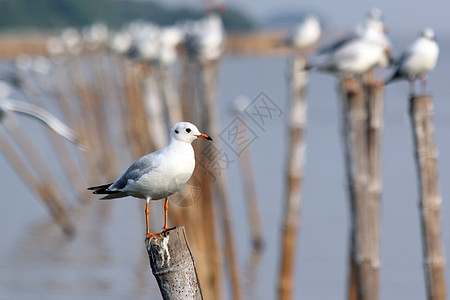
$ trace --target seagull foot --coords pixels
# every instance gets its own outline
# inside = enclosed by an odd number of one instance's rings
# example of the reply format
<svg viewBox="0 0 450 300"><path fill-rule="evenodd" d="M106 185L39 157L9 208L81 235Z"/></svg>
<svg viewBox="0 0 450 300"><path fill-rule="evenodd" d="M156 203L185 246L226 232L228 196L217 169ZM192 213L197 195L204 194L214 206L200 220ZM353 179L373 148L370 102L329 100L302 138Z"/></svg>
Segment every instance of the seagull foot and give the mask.
<svg viewBox="0 0 450 300"><path fill-rule="evenodd" d="M160 233L147 233L146 236L147 240L148 239L152 237L158 237L162 234Z"/></svg>
<svg viewBox="0 0 450 300"><path fill-rule="evenodd" d="M370 86L377 87L383 87L385 85L383 81L379 80L371 80L366 83Z"/></svg>
<svg viewBox="0 0 450 300"><path fill-rule="evenodd" d="M163 227L161 233L159 233L165 235L166 232L172 230L176 228L176 225L175 227L167 228L168 227Z"/></svg>

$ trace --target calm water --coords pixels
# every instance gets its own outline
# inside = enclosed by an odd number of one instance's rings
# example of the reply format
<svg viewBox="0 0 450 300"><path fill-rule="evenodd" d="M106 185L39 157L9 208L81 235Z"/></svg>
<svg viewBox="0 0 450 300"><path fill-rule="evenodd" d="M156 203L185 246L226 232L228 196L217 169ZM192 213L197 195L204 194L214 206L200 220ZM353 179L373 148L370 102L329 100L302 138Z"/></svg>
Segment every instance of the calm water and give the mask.
<svg viewBox="0 0 450 300"><path fill-rule="evenodd" d="M48 213L23 184L4 159L0 156L0 176L2 192L2 206L0 210L0 228L3 228L0 246L0 299L96 299L109 297L115 299L158 299L159 293L149 268L143 243L142 202L130 199L105 203L100 201L94 203L86 214L75 214L79 235L73 240L62 240L59 230L48 221ZM298 254L296 262L296 299L345 299L346 293L349 222L349 211L343 165L340 131L340 111L336 94L336 79L328 75L311 74L308 92L308 117L306 167L303 193ZM237 95L244 95L252 99L262 92L278 105L283 113L261 129L249 120L245 122L259 136L251 145L266 246L257 275L259 280L247 295L249 299L275 299L278 270L280 230L284 197L284 173L286 146L287 110L286 77L287 61L285 57L243 57L227 56L223 61L220 81L221 128L226 128L234 118L228 108ZM425 291L418 203L417 183L407 102L407 82L398 82L386 88L385 129L383 144L383 170L381 299L425 299ZM450 228L449 207L446 200L450 197L450 188L447 183L450 175L450 147L449 132L450 104L448 100L448 71L450 67L450 42L441 37L441 56L438 66L429 79L429 90L434 98L436 141L439 151L440 186L443 199L443 235L445 256L449 257ZM250 252L250 242L243 191L236 154L224 146L230 158L236 160L229 165L228 176L235 234L242 273L246 274L245 268ZM158 204L153 204L153 211L159 211ZM33 128L37 135L43 132ZM36 145L42 149L47 145ZM447 266L447 279L450 274Z"/></svg>

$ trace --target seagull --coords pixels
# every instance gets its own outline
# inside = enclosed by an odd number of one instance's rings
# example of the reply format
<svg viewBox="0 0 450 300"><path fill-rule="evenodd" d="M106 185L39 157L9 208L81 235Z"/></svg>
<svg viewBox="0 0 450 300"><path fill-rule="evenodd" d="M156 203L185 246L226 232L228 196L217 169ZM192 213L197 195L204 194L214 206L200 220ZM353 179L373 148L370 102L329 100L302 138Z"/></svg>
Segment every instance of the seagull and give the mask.
<svg viewBox="0 0 450 300"><path fill-rule="evenodd" d="M320 37L321 33L321 26L318 18L314 15L308 15L294 30L285 40L285 44L293 47L297 49L304 49L312 46L317 43Z"/></svg>
<svg viewBox="0 0 450 300"><path fill-rule="evenodd" d="M320 70L327 71L341 75L361 75L378 64L381 56L387 51L379 41L372 40L365 37L361 37L343 44L335 49L324 62L317 65L312 65L308 66L309 69L316 67Z"/></svg>
<svg viewBox="0 0 450 300"><path fill-rule="evenodd" d="M107 195L99 199L112 199L130 196L146 200L146 205L145 209L147 238L161 235L158 233L150 233L148 220L149 210L148 208L150 200L159 200L165 198L165 219L161 234L167 231L168 197L181 189L191 176L195 167L195 160L194 151L191 144L193 141L199 138L212 141L211 137L200 132L194 124L187 122L179 122L174 125L170 132L169 141L168 145L152 153L145 155L134 162L114 183L87 188L94 191L93 194L104 194Z"/></svg>
<svg viewBox="0 0 450 300"><path fill-rule="evenodd" d="M188 22L184 24L185 38L185 44L187 52L189 56L202 62L212 61L220 58L224 50L226 37L225 35L225 31L221 17L216 13L211 13L204 18L194 22Z"/></svg>
<svg viewBox="0 0 450 300"><path fill-rule="evenodd" d="M416 79L420 79L422 84L422 92L426 93L426 79L429 72L434 69L439 55L439 47L435 39L434 31L430 28L426 28L405 53L399 59L396 70L391 77L385 81L386 85L395 80L403 78L407 78L410 83L410 92L414 95L414 82Z"/></svg>
<svg viewBox="0 0 450 300"><path fill-rule="evenodd" d="M393 60L391 54L390 48L391 48L390 42L386 34L386 30L382 20L382 12L375 8L370 10L363 24L357 26L353 33L337 41L330 45L321 48L318 53L320 55L328 55L327 64L334 64L339 70L339 65L343 66L353 60L355 61L353 65L357 65L356 60L360 61L360 71L350 69L345 71L352 73L363 73L374 66L378 66L381 68L385 68L391 64ZM356 49L367 48L368 45L371 53L362 53ZM365 41L365 47L361 47L361 41ZM346 59L346 63L342 62ZM375 45L377 49L373 48ZM375 58L375 51L377 54ZM357 48L355 45L359 45ZM366 64L363 63L365 60ZM381 46L381 51L379 51Z"/></svg>

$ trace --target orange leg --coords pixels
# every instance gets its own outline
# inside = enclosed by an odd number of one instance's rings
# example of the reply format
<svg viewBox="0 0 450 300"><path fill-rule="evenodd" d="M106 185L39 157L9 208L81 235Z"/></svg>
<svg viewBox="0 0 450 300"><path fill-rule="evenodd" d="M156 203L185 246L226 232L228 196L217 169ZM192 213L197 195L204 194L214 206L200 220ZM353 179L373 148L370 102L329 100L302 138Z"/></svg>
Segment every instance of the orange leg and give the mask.
<svg viewBox="0 0 450 300"><path fill-rule="evenodd" d="M146 236L147 238L154 237L159 235L159 233L150 233L149 228L149 210L148 208L149 204L149 200L148 202L147 200L145 209L146 219Z"/></svg>
<svg viewBox="0 0 450 300"><path fill-rule="evenodd" d="M165 201L164 209L165 213L164 225L162 229L162 231L163 233L167 231L175 228L176 227L169 228L167 227L168 213L168 198L166 198Z"/></svg>

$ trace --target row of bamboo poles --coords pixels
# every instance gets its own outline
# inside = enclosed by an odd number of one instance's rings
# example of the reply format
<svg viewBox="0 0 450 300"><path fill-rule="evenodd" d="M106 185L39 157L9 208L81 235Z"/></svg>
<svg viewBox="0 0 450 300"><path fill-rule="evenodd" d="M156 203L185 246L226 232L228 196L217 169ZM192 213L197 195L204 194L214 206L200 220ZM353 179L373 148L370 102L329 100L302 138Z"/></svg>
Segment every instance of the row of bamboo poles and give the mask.
<svg viewBox="0 0 450 300"><path fill-rule="evenodd" d="M0 134L0 149L32 191L45 203L53 217L66 234L76 234L76 225L69 211L81 211L90 205L92 199L84 189L90 184L113 181L124 166L118 165L119 157L129 157L130 161L165 145L167 137L153 132L167 132L175 121L195 120L201 130L215 136L219 134L215 116L219 61L204 63L193 62L183 55L179 64L180 79L176 80L173 70L161 66L136 64L102 50L49 58L51 74L38 75L27 69L21 75L26 99L57 114L82 137L88 146L85 152L76 151L49 132L49 139L57 155L57 163L63 167L66 179L70 182L70 194L58 177L43 163L44 159L36 152L30 151L33 139L16 124L11 126L12 121L4 122ZM380 242L381 142L383 126L383 87L370 81L342 80L339 87L342 102L342 129L352 221L350 245L348 299L379 299ZM202 287L203 297L207 299L219 299L223 297L224 283L229 282L233 299L242 299L242 273L237 262L227 191L226 177L203 167L211 164L197 154L204 152L206 145L195 145L198 163L190 185L171 202L170 220L173 224L184 225ZM440 226L440 199L437 171L437 152L434 144L431 97L425 96L410 98L412 124L413 128L421 195L420 203L424 245L424 257L429 299L445 299L444 260L442 249ZM303 56L293 58L290 74L291 96L289 148L286 167L286 202L281 247L279 289L279 299L292 299L294 294L294 265L299 228L305 144L304 137L307 122L305 90L309 74L302 67L307 63ZM258 207L251 179L251 162L249 157L240 156L248 201L255 256L250 261L257 262L263 244L259 216L252 207ZM262 39L260 43L242 43L242 36L228 38L228 51L257 52L262 50L248 49L242 45L272 49L274 36L264 40L260 35L252 35L253 40ZM13 46L3 48L2 55L14 57L25 48L32 54L44 54L45 48L40 46L41 40L27 39L27 48ZM70 203L65 197L69 194L79 201ZM43 81L47 82L46 91L38 84ZM205 171L214 172L205 179ZM200 187L202 193L195 193L195 187ZM55 101L48 101L48 93Z"/></svg>
<svg viewBox="0 0 450 300"><path fill-rule="evenodd" d="M348 299L379 299L379 278L381 261L380 252L380 204L382 192L381 163L381 151L383 127L384 87L382 83L375 80L373 70L361 78L341 77L338 90L341 99L342 115L342 132L348 189L351 212L351 220L349 253ZM417 96L413 95L410 99L410 113L414 142L415 156L419 178L420 205L426 281L428 299L446 299L445 274L445 260L442 247L441 220L441 200L438 184L437 152L434 141L434 133L432 117L432 98L427 95ZM305 143L303 138L306 125L306 90L308 74L304 69L306 58L302 55L297 55L292 59L290 72L290 96L289 143L286 168L286 193L278 288L278 299L293 299L294 291L294 265L300 220L301 190L304 174L303 170Z"/></svg>

